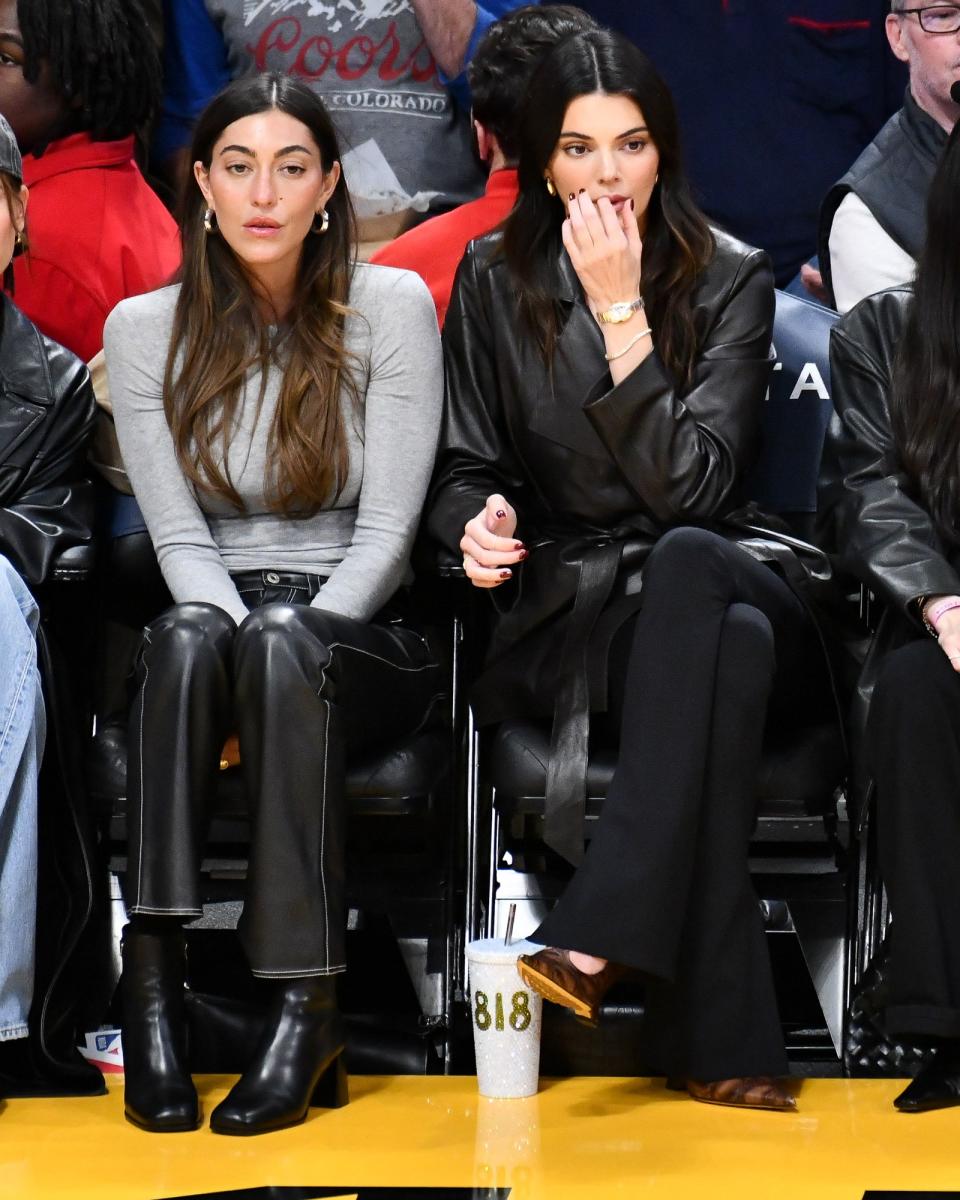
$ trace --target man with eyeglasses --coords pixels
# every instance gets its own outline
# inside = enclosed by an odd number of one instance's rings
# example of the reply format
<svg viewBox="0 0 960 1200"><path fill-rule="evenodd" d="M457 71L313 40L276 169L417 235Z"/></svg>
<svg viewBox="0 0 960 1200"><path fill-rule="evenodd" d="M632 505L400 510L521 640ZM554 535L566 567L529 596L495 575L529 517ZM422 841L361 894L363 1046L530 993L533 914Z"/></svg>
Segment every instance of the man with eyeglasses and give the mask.
<svg viewBox="0 0 960 1200"><path fill-rule="evenodd" d="M894 0L885 25L893 55L908 64L910 80L903 105L826 197L821 213L820 264L825 284L831 289L836 306L843 313L873 292L910 281L926 230L926 196L945 142L960 114L960 106L951 96L951 87L960 80L960 3L918 5L915 0Z"/></svg>

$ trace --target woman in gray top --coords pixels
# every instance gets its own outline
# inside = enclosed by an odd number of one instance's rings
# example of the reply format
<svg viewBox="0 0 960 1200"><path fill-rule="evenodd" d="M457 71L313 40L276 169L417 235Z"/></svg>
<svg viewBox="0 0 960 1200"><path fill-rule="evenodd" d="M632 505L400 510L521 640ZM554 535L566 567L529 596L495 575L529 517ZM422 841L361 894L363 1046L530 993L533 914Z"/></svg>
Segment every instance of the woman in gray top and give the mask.
<svg viewBox="0 0 960 1200"><path fill-rule="evenodd" d="M441 689L438 666L402 611L410 551L434 457L442 392L438 332L430 294L413 274L351 263L352 219L333 128L322 103L307 87L280 75L265 75L233 84L211 103L197 122L192 151L196 181L181 205L184 262L180 284L121 303L106 323L105 346L120 446L175 605L146 629L138 663L128 773L130 923L125 934L123 984L127 1118L150 1131L187 1130L199 1124L199 1106L184 1056L182 923L202 912L197 880L207 800L225 739L236 730L252 825L248 882L240 933L254 975L280 981L254 1061L210 1119L215 1132L252 1134L299 1122L311 1103L343 1103L346 1096L333 977L344 969L344 761L349 751L408 734L425 720Z"/></svg>

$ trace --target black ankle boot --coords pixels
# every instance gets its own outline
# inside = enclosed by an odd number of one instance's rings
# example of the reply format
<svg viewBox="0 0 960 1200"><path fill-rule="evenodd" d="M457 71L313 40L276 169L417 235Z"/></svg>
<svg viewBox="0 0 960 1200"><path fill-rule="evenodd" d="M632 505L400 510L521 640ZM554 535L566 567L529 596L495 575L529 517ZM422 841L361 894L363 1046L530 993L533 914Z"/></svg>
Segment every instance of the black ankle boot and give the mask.
<svg viewBox="0 0 960 1200"><path fill-rule="evenodd" d="M302 1123L310 1106L341 1107L348 1102L346 1074L342 1054L344 1044L343 1025L336 1005L335 982L332 977L302 978L280 986L274 997L263 1032L252 1061L230 1093L211 1115L210 1129L220 1134L253 1135Z"/></svg>
<svg viewBox="0 0 960 1200"><path fill-rule="evenodd" d="M894 1100L894 1105L900 1112L919 1112L960 1105L960 1044L955 1040L944 1040L933 1057L925 1063L911 1083Z"/></svg>
<svg viewBox="0 0 960 1200"><path fill-rule="evenodd" d="M125 1116L132 1123L151 1132L178 1132L196 1129L200 1122L198 1097L188 1069L184 1001L184 934L178 927L167 933L142 932L128 926L124 933L122 948L123 969L121 981L123 1013L122 1033L125 1079Z"/></svg>

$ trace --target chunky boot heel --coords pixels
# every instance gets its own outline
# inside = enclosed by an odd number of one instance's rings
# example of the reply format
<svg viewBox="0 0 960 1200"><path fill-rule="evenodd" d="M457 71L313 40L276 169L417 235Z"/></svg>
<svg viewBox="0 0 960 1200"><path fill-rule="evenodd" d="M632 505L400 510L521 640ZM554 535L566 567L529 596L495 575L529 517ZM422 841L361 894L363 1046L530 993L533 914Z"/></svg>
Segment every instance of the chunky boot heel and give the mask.
<svg viewBox="0 0 960 1200"><path fill-rule="evenodd" d="M128 926L123 935L121 991L123 1008L122 1039L125 1078L124 1093L126 1120L150 1132L184 1132L196 1129L200 1122L199 1100L187 1066L185 1009L184 1004L185 952L183 930L176 926L168 933L141 932Z"/></svg>
<svg viewBox="0 0 960 1200"><path fill-rule="evenodd" d="M349 1103L348 1075L344 1061L344 1057L342 1053L326 1068L315 1086L310 1102L311 1107L334 1108L342 1108Z"/></svg>
<svg viewBox="0 0 960 1200"><path fill-rule="evenodd" d="M212 1113L209 1126L214 1133L233 1135L255 1135L302 1123L311 1104L338 1108L347 1102L347 1080L342 1058L344 1041L342 1021L336 1007L334 978L312 977L288 982L276 991L261 1037L250 1065L222 1103Z"/></svg>

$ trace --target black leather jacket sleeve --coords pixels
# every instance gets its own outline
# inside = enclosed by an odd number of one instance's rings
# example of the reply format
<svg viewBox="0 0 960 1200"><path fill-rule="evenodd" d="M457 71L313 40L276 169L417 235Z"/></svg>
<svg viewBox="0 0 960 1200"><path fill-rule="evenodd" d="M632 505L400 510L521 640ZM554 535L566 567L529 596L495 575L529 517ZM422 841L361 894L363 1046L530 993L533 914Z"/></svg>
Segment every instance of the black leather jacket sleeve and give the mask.
<svg viewBox="0 0 960 1200"><path fill-rule="evenodd" d="M533 337L518 326L516 296L504 264L488 255L493 244L472 243L461 265L445 327L446 411L429 517L429 531L452 551L459 543L465 521L477 513L490 493L500 492L518 509L518 535L525 540L567 523L570 529L644 528L650 535L677 523L715 520L736 509L746 473L759 452L763 398L771 363L770 343L774 312L773 276L767 256L718 234L717 255L698 279L693 312L699 347L691 385L681 393L653 354L616 387L604 363L602 339L566 260L559 267L559 301L570 309L552 372L543 363Z"/></svg>
<svg viewBox="0 0 960 1200"><path fill-rule="evenodd" d="M86 446L95 421L95 402L87 367L68 351L35 333L36 342L30 346L26 337L16 338L20 352L42 353L46 359L41 368L46 387L32 398L6 391L0 400L0 426L19 422L26 435L14 441L4 437L9 452L0 457L0 552L7 556L25 580L33 586L44 582L61 551L91 539L95 503L86 465ZM32 404L39 418L35 423L23 422Z"/></svg>
<svg viewBox="0 0 960 1200"><path fill-rule="evenodd" d="M443 545L458 556L465 523L483 509L488 496L499 492L518 510L518 519L522 521L524 490L523 475L501 431L505 429L492 325L478 277L478 259L473 245L469 247L458 271L443 331L445 383L444 415L430 501L428 529Z"/></svg>
<svg viewBox="0 0 960 1200"><path fill-rule="evenodd" d="M858 304L835 328L831 337L831 372L835 413L826 436L821 473L819 515L823 543L831 550L836 567L860 580L913 621L919 621L914 602L919 596L942 593L960 593L960 575L949 559L929 513L912 495L894 449L888 406L894 357L912 293L902 288L879 293Z"/></svg>
<svg viewBox="0 0 960 1200"><path fill-rule="evenodd" d="M654 354L615 387L587 400L585 411L628 484L646 509L665 524L710 520L734 507L739 488L759 451L763 397L772 362L770 351L775 302L773 274L767 254L757 251L745 258L735 276L724 279L727 295L711 299L710 311L716 314L698 355L692 385L680 396Z"/></svg>

